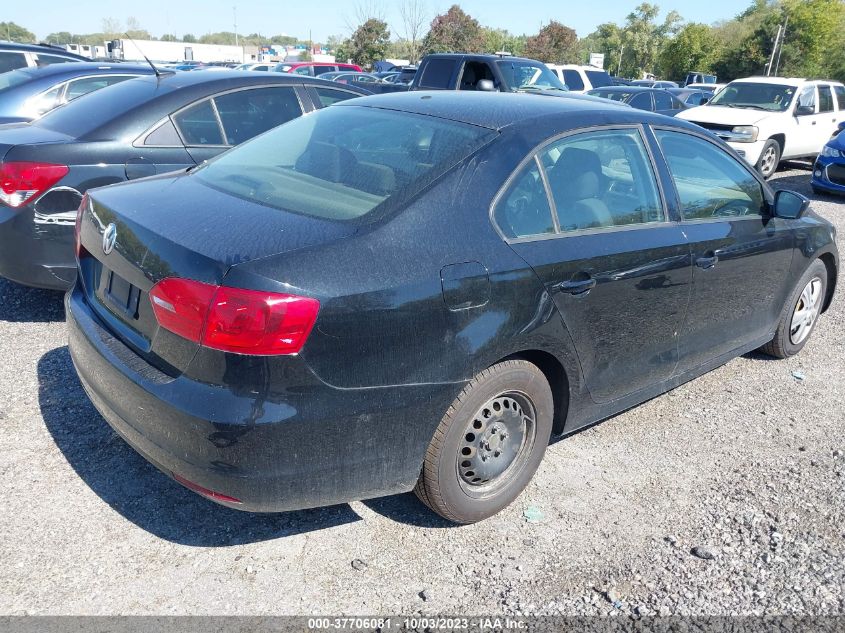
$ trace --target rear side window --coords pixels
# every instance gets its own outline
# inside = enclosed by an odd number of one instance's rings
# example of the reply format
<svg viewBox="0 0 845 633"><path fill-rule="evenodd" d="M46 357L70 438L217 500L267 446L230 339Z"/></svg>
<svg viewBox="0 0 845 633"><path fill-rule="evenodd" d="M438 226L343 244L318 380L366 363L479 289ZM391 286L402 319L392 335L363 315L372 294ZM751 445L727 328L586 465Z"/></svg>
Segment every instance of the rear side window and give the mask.
<svg viewBox="0 0 845 633"><path fill-rule="evenodd" d="M437 118L372 108L342 106L327 108L291 122L228 152L194 172L206 185L233 195L282 210L309 216L342 221L358 220L375 212L397 208L495 136L496 131Z"/></svg>
<svg viewBox="0 0 845 633"><path fill-rule="evenodd" d="M834 86L834 90L836 97L838 108L840 110L845 110L845 86L838 86Z"/></svg>
<svg viewBox="0 0 845 633"><path fill-rule="evenodd" d="M0 73L3 73L21 68L27 67L28 63L26 57L23 53L13 52L0 52Z"/></svg>
<svg viewBox="0 0 845 633"><path fill-rule="evenodd" d="M673 131L655 130L665 158L671 172L682 208L683 217L688 220L721 219L729 217L760 215L764 212L765 198L761 185L747 169L726 152L707 141L691 135Z"/></svg>
<svg viewBox="0 0 845 633"><path fill-rule="evenodd" d="M322 87L323 86L315 86L313 88L322 107L327 107L341 101L343 101L360 96L360 95L348 91Z"/></svg>
<svg viewBox="0 0 845 633"><path fill-rule="evenodd" d="M613 82L608 73L603 71L593 71L587 70L585 73L589 79L594 89L596 88L614 85Z"/></svg>
<svg viewBox="0 0 845 633"><path fill-rule="evenodd" d="M657 92L653 94L655 102L655 110L669 110L673 108L673 101L669 94L664 92Z"/></svg>
<svg viewBox="0 0 845 633"><path fill-rule="evenodd" d="M649 111L653 111L652 99L650 93L643 93L637 94L633 97L629 103L630 106L639 109Z"/></svg>
<svg viewBox="0 0 845 633"><path fill-rule="evenodd" d="M558 141L539 156L545 168L560 227L562 232L660 222L664 219L655 177L642 139L638 130L604 130L573 135Z"/></svg>
<svg viewBox="0 0 845 633"><path fill-rule="evenodd" d="M442 89L448 89L450 86L450 81L458 60L450 59L435 58L428 61L423 70L419 83L419 88Z"/></svg>
<svg viewBox="0 0 845 633"><path fill-rule="evenodd" d="M225 145L218 118L215 113L211 100L207 99L174 115L173 119L186 145L192 146L205 145Z"/></svg>
<svg viewBox="0 0 845 633"><path fill-rule="evenodd" d="M66 101L70 101L81 96L102 88L116 84L131 78L130 76L102 76L98 77L83 78L69 82L65 97Z"/></svg>
<svg viewBox="0 0 845 633"><path fill-rule="evenodd" d="M270 87L233 92L213 98L225 135L225 142L229 145L237 145L272 128L287 122L302 115L302 110L294 89L290 87Z"/></svg>
<svg viewBox="0 0 845 633"><path fill-rule="evenodd" d="M68 58L54 55L44 54L39 53L34 55L37 67L41 67L58 63L65 63L77 61Z"/></svg>
<svg viewBox="0 0 845 633"><path fill-rule="evenodd" d="M310 76L312 75L312 71L311 67L307 66L302 66L295 68L291 71L295 74Z"/></svg>
<svg viewBox="0 0 845 633"><path fill-rule="evenodd" d="M834 111L834 104L832 92L830 87L825 85L821 85L818 87L819 101L819 112L822 113Z"/></svg>
<svg viewBox="0 0 845 633"><path fill-rule="evenodd" d="M580 74L576 70L570 69L564 69L563 74L564 82L569 89L574 91L583 90L585 86Z"/></svg>
<svg viewBox="0 0 845 633"><path fill-rule="evenodd" d="M549 201L537 160L531 160L513 181L507 192L496 206L494 217L497 225L507 238L518 238L555 233Z"/></svg>

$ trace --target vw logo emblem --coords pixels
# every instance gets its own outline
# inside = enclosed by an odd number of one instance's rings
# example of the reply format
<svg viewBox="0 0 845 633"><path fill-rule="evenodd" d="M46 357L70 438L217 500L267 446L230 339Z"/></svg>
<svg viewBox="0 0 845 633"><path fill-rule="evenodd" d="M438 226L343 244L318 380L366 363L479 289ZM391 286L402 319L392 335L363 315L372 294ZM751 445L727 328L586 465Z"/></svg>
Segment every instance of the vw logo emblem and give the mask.
<svg viewBox="0 0 845 633"><path fill-rule="evenodd" d="M103 234L102 248L105 255L111 254L115 246L117 237L117 231L115 223L110 223L106 228Z"/></svg>

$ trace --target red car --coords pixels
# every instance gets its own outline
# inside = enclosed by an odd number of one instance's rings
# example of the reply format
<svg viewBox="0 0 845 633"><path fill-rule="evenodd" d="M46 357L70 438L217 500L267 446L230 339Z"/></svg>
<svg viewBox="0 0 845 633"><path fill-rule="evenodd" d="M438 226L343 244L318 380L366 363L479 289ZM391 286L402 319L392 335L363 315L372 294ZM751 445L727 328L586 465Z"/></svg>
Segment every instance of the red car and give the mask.
<svg viewBox="0 0 845 633"><path fill-rule="evenodd" d="M277 64L272 70L276 72L284 72L310 76L317 76L327 72L344 71L350 71L361 72L362 70L360 66L354 64L342 63L302 62L282 62Z"/></svg>

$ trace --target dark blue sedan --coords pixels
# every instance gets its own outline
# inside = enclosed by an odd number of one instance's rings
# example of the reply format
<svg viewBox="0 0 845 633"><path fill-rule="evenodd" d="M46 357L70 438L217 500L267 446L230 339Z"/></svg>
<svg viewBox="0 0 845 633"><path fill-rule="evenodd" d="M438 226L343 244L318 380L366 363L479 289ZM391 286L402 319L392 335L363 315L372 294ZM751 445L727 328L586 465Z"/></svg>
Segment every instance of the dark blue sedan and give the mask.
<svg viewBox="0 0 845 633"><path fill-rule="evenodd" d="M800 194L772 190L757 172L710 133L694 124L593 100L443 91L384 95L346 101L287 123L189 171L95 189L80 206L76 230L78 277L65 299L70 353L85 389L107 422L146 458L188 489L235 509L276 512L415 490L423 502L450 521L469 523L491 516L513 501L531 480L552 437L567 435L667 391L753 349L784 359L800 352L832 298L839 263L832 225L812 212ZM775 384L756 387L775 398Z"/></svg>
<svg viewBox="0 0 845 633"><path fill-rule="evenodd" d="M31 121L58 107L89 93L139 76L154 74L154 70L147 65L109 64L80 62L71 64L57 64L36 68L23 68L0 75L0 124Z"/></svg>
<svg viewBox="0 0 845 633"><path fill-rule="evenodd" d="M811 183L814 191L819 192L845 194L845 123L840 123L839 131L823 148L819 154L814 165Z"/></svg>
<svg viewBox="0 0 845 633"><path fill-rule="evenodd" d="M627 104L634 108L669 116L673 116L690 107L689 105L665 89L633 85L631 86L609 86L590 90L585 94Z"/></svg>

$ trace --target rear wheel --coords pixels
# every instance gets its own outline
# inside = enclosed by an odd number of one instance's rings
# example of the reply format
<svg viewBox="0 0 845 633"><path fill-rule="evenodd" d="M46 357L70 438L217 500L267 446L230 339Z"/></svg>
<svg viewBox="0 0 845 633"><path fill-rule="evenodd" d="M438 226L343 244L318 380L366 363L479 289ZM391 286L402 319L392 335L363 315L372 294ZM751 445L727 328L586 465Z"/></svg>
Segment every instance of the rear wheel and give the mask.
<svg viewBox="0 0 845 633"><path fill-rule="evenodd" d="M470 382L452 404L441 421L428 448L415 493L431 509L448 520L458 523L472 523L492 516L511 503L524 489L536 471L548 445L553 421L553 398L548 382L542 372L533 364L521 359L499 363L484 371Z"/></svg>
<svg viewBox="0 0 845 633"><path fill-rule="evenodd" d="M781 150L780 144L776 141L772 139L768 139L764 146L757 164L757 168L761 175L766 179L770 178L775 172L780 162Z"/></svg>
<svg viewBox="0 0 845 633"><path fill-rule="evenodd" d="M821 261L816 260L810 266L792 292L782 312L774 338L760 350L777 358L786 358L797 354L805 345L814 329L826 297L827 269Z"/></svg>

